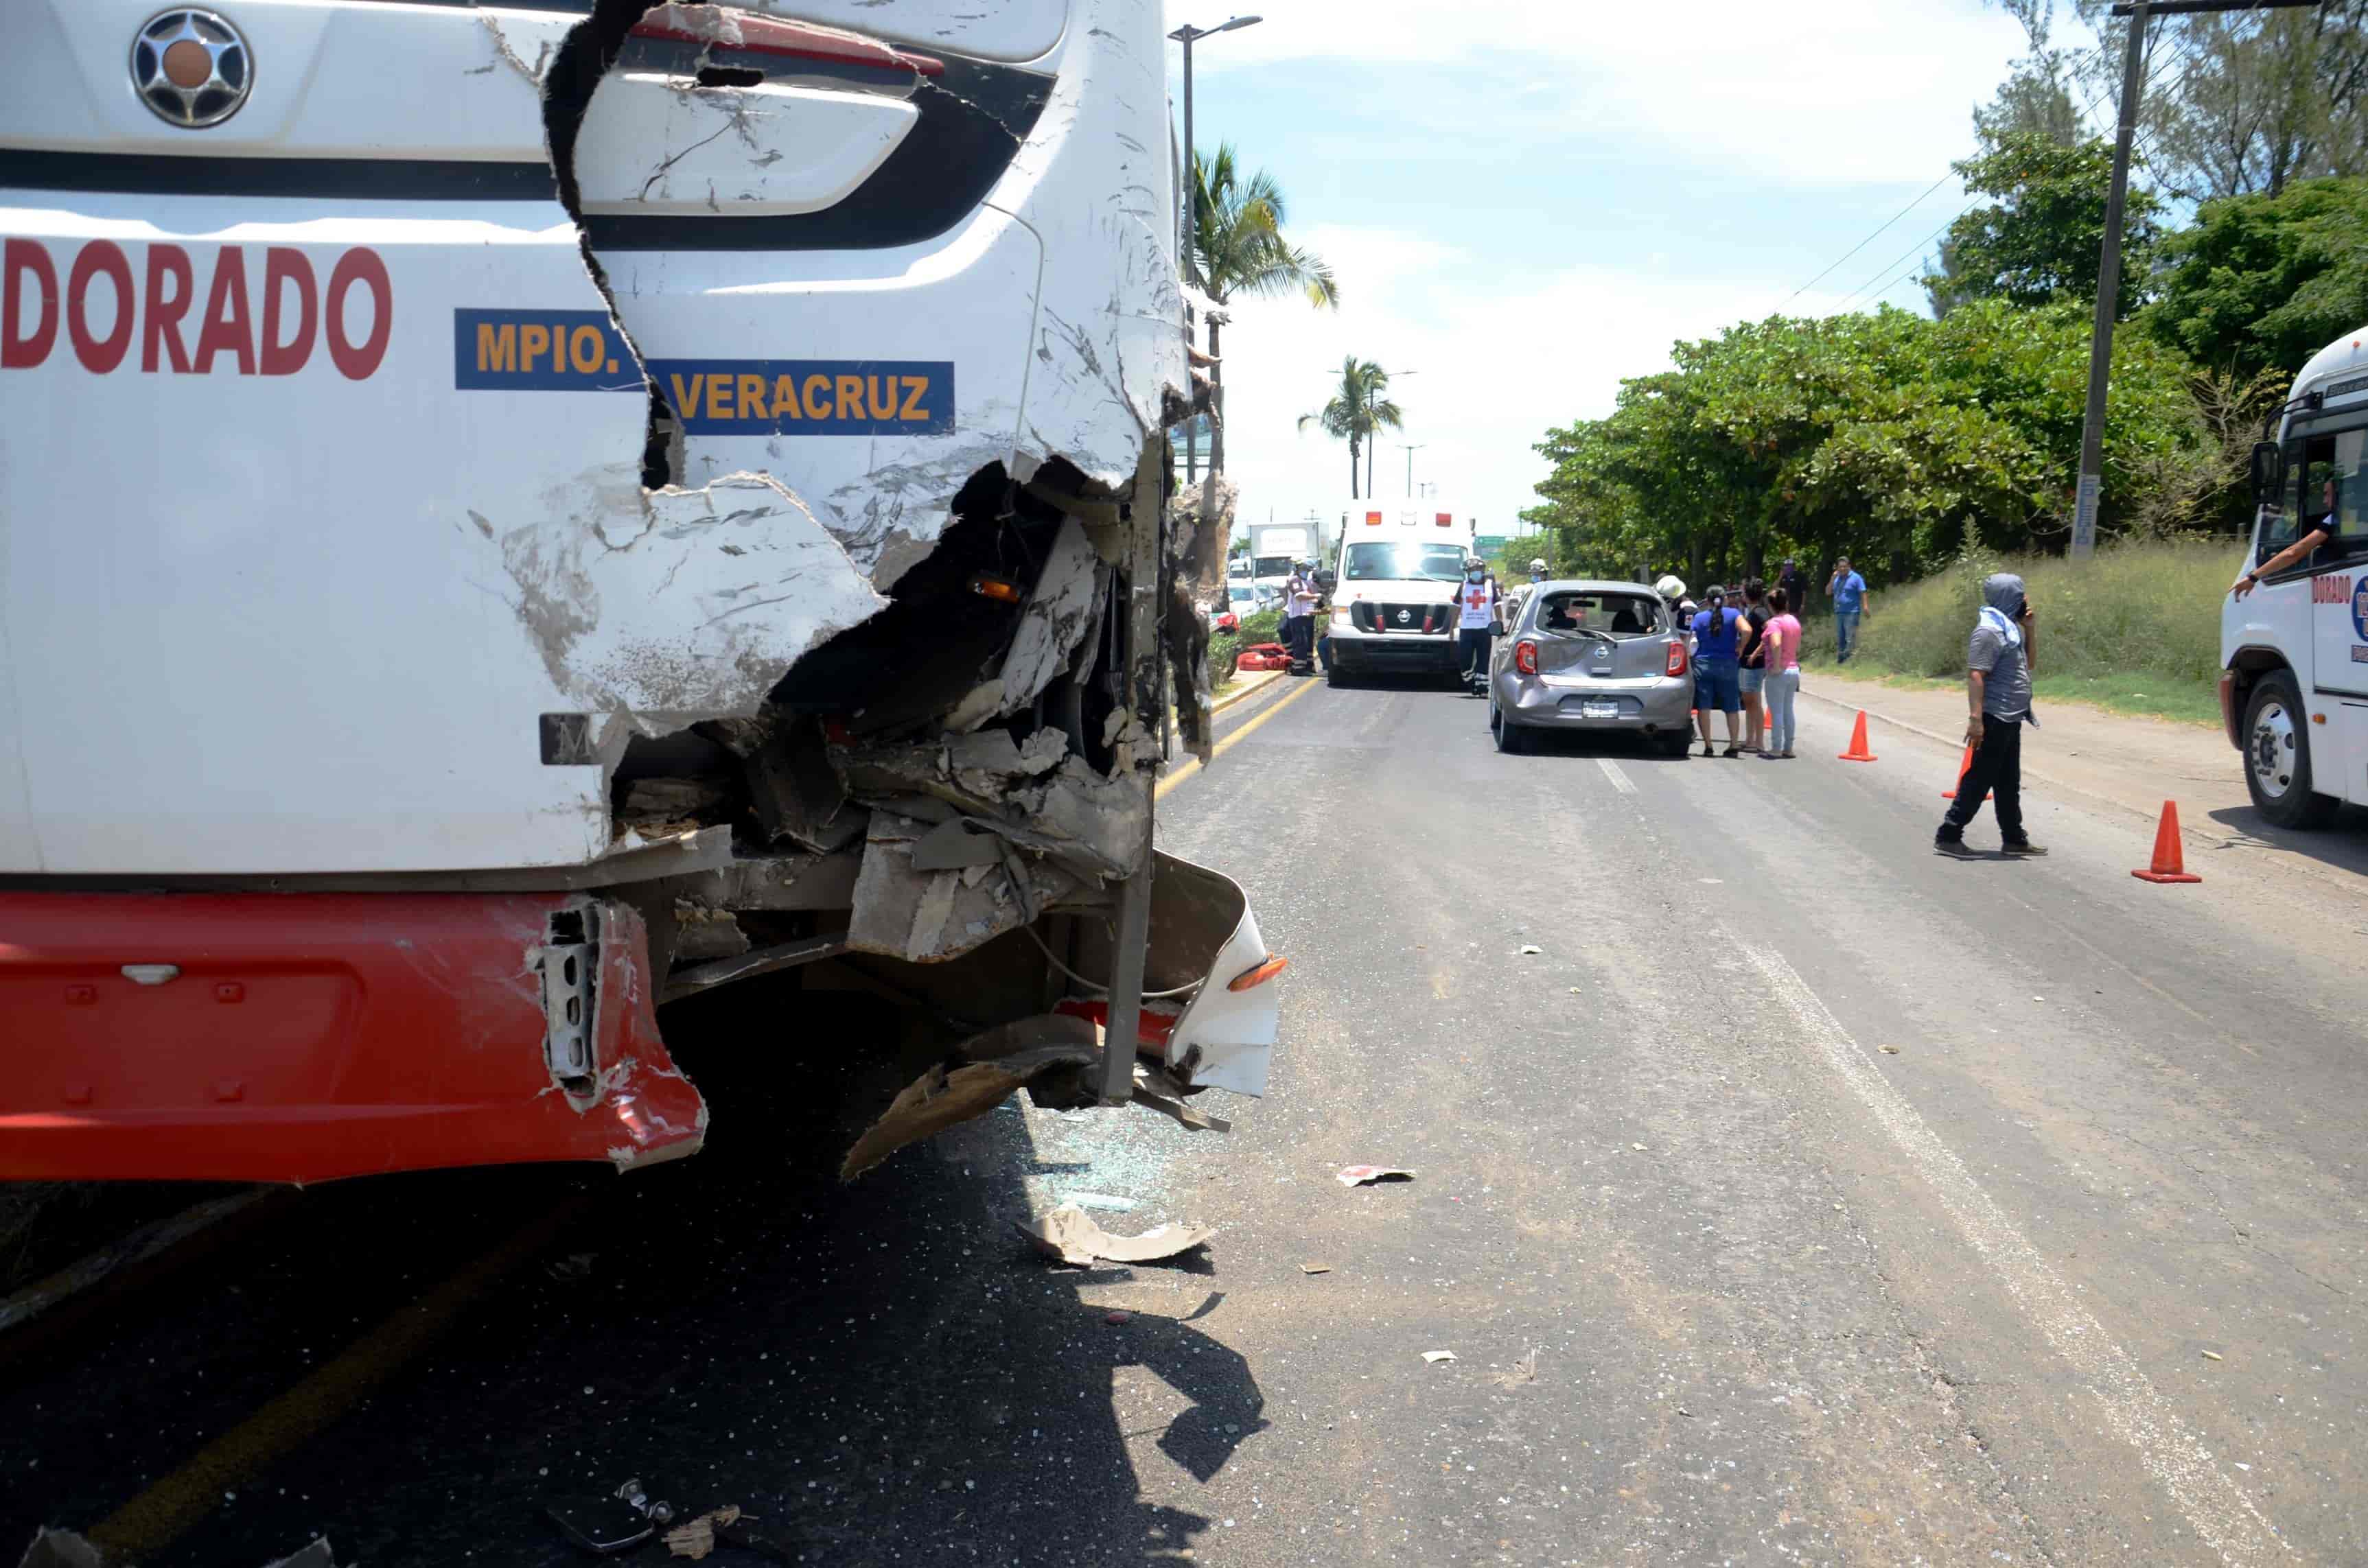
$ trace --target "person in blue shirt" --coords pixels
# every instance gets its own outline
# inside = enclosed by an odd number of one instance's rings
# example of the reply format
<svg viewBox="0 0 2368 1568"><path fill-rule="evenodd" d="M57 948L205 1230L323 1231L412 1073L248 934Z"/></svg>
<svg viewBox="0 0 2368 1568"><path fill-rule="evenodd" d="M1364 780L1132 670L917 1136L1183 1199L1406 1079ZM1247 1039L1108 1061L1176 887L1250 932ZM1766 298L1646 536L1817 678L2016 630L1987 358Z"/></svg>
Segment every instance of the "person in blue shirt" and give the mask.
<svg viewBox="0 0 2368 1568"><path fill-rule="evenodd" d="M1827 585L1834 608L1838 649L1838 664L1847 664L1856 647L1861 619L1867 608L1867 586L1863 577L1853 570L1849 558L1842 556Z"/></svg>
<svg viewBox="0 0 2368 1568"><path fill-rule="evenodd" d="M1727 744L1724 756L1730 758L1740 756L1740 660L1744 634L1742 611L1725 606L1724 590L1713 586L1705 597L1705 606L1693 619L1691 628L1694 637L1694 707L1705 756L1714 756L1710 716L1714 706L1725 714Z"/></svg>

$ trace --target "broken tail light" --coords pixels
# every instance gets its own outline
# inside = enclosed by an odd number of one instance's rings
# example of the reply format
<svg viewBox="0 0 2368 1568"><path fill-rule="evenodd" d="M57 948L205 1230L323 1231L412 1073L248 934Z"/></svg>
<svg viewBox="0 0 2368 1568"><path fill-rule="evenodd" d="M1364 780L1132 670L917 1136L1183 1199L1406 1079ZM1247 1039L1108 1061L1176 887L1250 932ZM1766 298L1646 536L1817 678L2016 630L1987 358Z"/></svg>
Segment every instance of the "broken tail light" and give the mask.
<svg viewBox="0 0 2368 1568"><path fill-rule="evenodd" d="M1537 643L1525 639L1516 644L1514 651L1514 664L1517 671L1522 675L1536 676L1539 672Z"/></svg>
<svg viewBox="0 0 2368 1568"><path fill-rule="evenodd" d="M1665 675L1673 677L1685 676L1688 667L1686 648L1681 641L1673 642L1669 645Z"/></svg>
<svg viewBox="0 0 2368 1568"><path fill-rule="evenodd" d="M1242 972L1228 983L1228 990L1236 993L1249 990L1279 975L1288 966L1288 960L1281 956L1270 956L1261 962Z"/></svg>

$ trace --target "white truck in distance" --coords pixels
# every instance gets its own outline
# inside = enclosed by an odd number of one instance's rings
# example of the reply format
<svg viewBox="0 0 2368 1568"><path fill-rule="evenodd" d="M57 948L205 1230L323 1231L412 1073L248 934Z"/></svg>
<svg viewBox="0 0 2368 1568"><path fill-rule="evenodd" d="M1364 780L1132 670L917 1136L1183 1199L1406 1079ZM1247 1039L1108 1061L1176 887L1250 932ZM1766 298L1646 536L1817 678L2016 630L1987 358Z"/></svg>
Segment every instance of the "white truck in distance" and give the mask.
<svg viewBox="0 0 2368 1568"><path fill-rule="evenodd" d="M2314 551L2268 575L2245 598L2223 601L2221 702L2229 739L2244 755L2250 798L2265 817L2283 828L2324 826L2342 802L2368 805L2368 326L2330 344L2304 366L2283 411L2277 437L2255 448L2253 470L2257 520L2248 559L2256 569L2314 531L2328 536Z"/></svg>
<svg viewBox="0 0 2368 1568"><path fill-rule="evenodd" d="M680 1000L750 984L780 1027L702 1049L918 1055L915 1104L943 1119L946 1070L985 1061L1058 1104L1144 1102L1190 1122L1197 1090L1262 1091L1276 1022L1274 960L1233 881L1151 850L1152 783L1169 669L1185 744L1207 755L1203 601L1218 570L1189 518L1168 521L1167 428L1189 415L1162 23L1139 0L780 0L768 6L332 0L24 0L0 63L0 1178L299 1181L441 1165L582 1159L633 1167L696 1151L710 1108L668 1050ZM849 1038L800 1001L836 991L882 999L896 1026ZM873 1158L918 1133L891 1115L862 1145Z"/></svg>
<svg viewBox="0 0 2368 1568"><path fill-rule="evenodd" d="M1381 673L1452 676L1459 669L1455 631L1458 617L1456 597L1476 540L1476 523L1469 517L1440 503L1351 501L1345 506L1331 616L1331 683L1338 685Z"/></svg>
<svg viewBox="0 0 2368 1568"><path fill-rule="evenodd" d="M1251 525L1247 530L1250 547L1250 577L1255 585L1280 595L1299 561L1321 559L1315 528L1306 524L1267 523Z"/></svg>

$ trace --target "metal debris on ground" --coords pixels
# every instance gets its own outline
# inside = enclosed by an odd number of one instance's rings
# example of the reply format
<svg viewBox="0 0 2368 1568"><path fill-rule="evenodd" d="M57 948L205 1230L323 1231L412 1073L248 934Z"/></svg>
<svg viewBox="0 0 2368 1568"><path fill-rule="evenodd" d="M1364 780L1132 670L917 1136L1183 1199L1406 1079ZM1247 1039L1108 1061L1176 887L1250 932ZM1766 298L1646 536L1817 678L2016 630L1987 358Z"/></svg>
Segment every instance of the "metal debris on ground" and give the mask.
<svg viewBox="0 0 2368 1568"><path fill-rule="evenodd" d="M1879 1048L1884 1054L1898 1054L1900 1050L1897 1046L1885 1044Z"/></svg>
<svg viewBox="0 0 2368 1568"><path fill-rule="evenodd" d="M2201 1352L2204 1358L2216 1362L2226 1360L2221 1354L2209 1350L2204 1350Z"/></svg>
<svg viewBox="0 0 2368 1568"><path fill-rule="evenodd" d="M1523 944L1519 950L1521 955L1543 955L1543 948L1534 944Z"/></svg>
<svg viewBox="0 0 2368 1568"><path fill-rule="evenodd" d="M668 1530L663 1540L672 1556L703 1560L716 1546L718 1528L734 1524L741 1517L741 1509L735 1506L727 1505L700 1515Z"/></svg>
<svg viewBox="0 0 2368 1568"><path fill-rule="evenodd" d="M1132 1211L1138 1206L1134 1199L1118 1196L1091 1192L1070 1192L1063 1195L1062 1204L1091 1210L1117 1212Z"/></svg>
<svg viewBox="0 0 2368 1568"><path fill-rule="evenodd" d="M1434 1349L1422 1352L1422 1357L1426 1363L1432 1364L1455 1361L1459 1358L1452 1351L1442 1349Z"/></svg>
<svg viewBox="0 0 2368 1568"><path fill-rule="evenodd" d="M1104 1231L1081 1209L1066 1203L1032 1222L1017 1226L1044 1254L1072 1267L1090 1267L1098 1261L1133 1264L1162 1261L1205 1245L1216 1233L1211 1229L1167 1222L1134 1237L1121 1236Z"/></svg>
<svg viewBox="0 0 2368 1568"><path fill-rule="evenodd" d="M77 1533L45 1528L38 1530L19 1562L18 1568L102 1568L104 1559L98 1549Z"/></svg>
<svg viewBox="0 0 2368 1568"><path fill-rule="evenodd" d="M1412 1169L1365 1165L1345 1166L1337 1173L1337 1178L1343 1186L1355 1187L1386 1181L1411 1181L1416 1174Z"/></svg>
<svg viewBox="0 0 2368 1568"><path fill-rule="evenodd" d="M1635 1152L1650 1152L1646 1144L1640 1142L1632 1142L1631 1149Z"/></svg>
<svg viewBox="0 0 2368 1568"><path fill-rule="evenodd" d="M634 1550L650 1540L658 1530L673 1523L677 1513L669 1503L653 1498L642 1482L635 1478L623 1483L606 1497L564 1496L546 1503L545 1514L575 1548L596 1556L613 1556Z"/></svg>
<svg viewBox="0 0 2368 1568"><path fill-rule="evenodd" d="M1508 1389L1516 1388L1534 1381L1537 1375L1540 1349L1533 1346L1525 1356L1504 1370L1496 1374L1493 1380L1501 1387Z"/></svg>
<svg viewBox="0 0 2368 1568"><path fill-rule="evenodd" d="M1310 1276L1329 1273L1332 1266L1323 1263L1303 1263L1301 1267L1303 1273Z"/></svg>
<svg viewBox="0 0 2368 1568"><path fill-rule="evenodd" d="M982 1032L956 1046L954 1062L935 1064L896 1096L889 1107L850 1148L840 1167L841 1181L850 1180L901 1148L988 1112L1017 1089L1056 1069L1078 1070L1099 1059L1095 1027L1088 1019L1042 1014Z"/></svg>

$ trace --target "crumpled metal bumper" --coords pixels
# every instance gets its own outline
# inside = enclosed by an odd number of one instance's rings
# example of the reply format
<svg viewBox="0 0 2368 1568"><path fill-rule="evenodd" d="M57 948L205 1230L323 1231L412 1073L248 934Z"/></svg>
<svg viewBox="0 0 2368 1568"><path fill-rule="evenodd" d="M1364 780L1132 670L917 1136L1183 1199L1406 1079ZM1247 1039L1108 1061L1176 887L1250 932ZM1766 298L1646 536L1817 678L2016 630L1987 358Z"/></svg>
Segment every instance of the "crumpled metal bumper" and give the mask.
<svg viewBox="0 0 2368 1568"><path fill-rule="evenodd" d="M312 1182L365 1174L490 1164L602 1159L623 1168L694 1153L705 1135L706 1106L666 1054L656 1028L643 922L630 906L575 894L0 892L0 1178ZM572 1072L553 1073L551 1035L542 964L580 963ZM592 933L579 949L552 947L555 930Z"/></svg>

